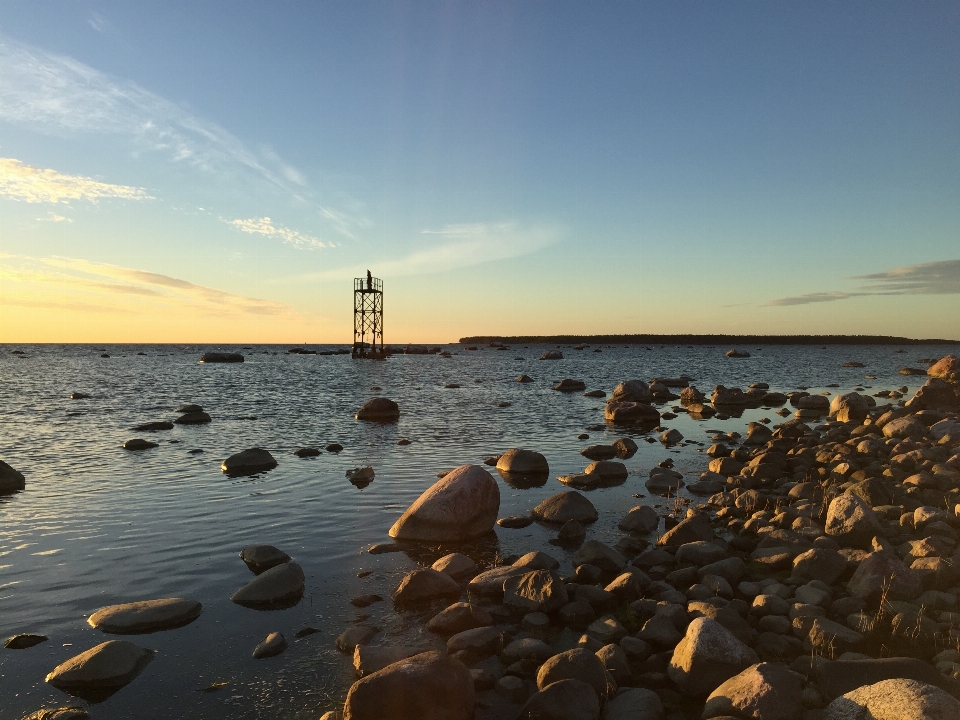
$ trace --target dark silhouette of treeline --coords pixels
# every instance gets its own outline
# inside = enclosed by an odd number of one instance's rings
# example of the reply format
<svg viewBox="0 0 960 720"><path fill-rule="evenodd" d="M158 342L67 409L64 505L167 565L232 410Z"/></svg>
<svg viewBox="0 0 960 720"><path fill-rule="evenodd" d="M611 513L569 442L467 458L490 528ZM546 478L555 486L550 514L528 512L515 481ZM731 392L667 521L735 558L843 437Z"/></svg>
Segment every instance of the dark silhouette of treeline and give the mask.
<svg viewBox="0 0 960 720"><path fill-rule="evenodd" d="M893 336L871 335L764 335L634 334L611 335L562 335L540 336L474 336L459 338L462 344L487 344L494 343L517 344L590 344L693 345L913 345L929 345L960 344L959 340L935 339L917 339Z"/></svg>

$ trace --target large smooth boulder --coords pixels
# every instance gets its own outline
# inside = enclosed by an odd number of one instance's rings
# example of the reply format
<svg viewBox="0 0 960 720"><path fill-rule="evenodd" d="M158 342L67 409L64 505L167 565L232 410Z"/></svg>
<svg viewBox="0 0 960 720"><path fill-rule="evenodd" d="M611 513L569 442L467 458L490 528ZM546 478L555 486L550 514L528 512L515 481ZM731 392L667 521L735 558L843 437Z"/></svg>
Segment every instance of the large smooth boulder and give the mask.
<svg viewBox="0 0 960 720"><path fill-rule="evenodd" d="M726 715L761 720L800 720L803 708L800 697L803 686L803 676L793 672L782 664L762 663L752 666L724 682L709 695L704 706L703 719Z"/></svg>
<svg viewBox="0 0 960 720"><path fill-rule="evenodd" d="M618 551L599 541L591 539L583 543L574 556L573 561L574 567L586 564L598 567L601 571L609 573L618 573L626 566L626 560Z"/></svg>
<svg viewBox="0 0 960 720"><path fill-rule="evenodd" d="M515 448L513 448L500 456L496 466L497 470L503 473L518 475L532 475L541 476L549 473L549 466L545 457L538 452Z"/></svg>
<svg viewBox="0 0 960 720"><path fill-rule="evenodd" d="M657 544L663 546L680 546L692 542L713 540L714 535L713 528L708 517L702 514L697 514L685 519L669 530L658 540Z"/></svg>
<svg viewBox="0 0 960 720"><path fill-rule="evenodd" d="M450 472L424 492L404 513L389 530L389 535L395 539L432 542L456 542L480 536L491 531L496 521L500 504L500 494L497 481L480 465L463 465Z"/></svg>
<svg viewBox="0 0 960 720"><path fill-rule="evenodd" d="M46 676L46 682L70 694L82 694L86 691L97 690L106 691L120 688L132 681L153 658L155 651L147 649L126 641L111 640L98 645L63 662Z"/></svg>
<svg viewBox="0 0 960 720"><path fill-rule="evenodd" d="M474 593L482 597L498 600L502 599L504 582L510 577L519 576L529 572L528 568L505 565L492 568L480 573L470 580L467 586L468 595Z"/></svg>
<svg viewBox="0 0 960 720"><path fill-rule="evenodd" d="M646 403L615 401L608 402L605 408L605 420L614 424L625 425L636 425L654 427L660 423L660 413L652 406Z"/></svg>
<svg viewBox="0 0 960 720"><path fill-rule="evenodd" d="M354 649L353 660L354 671L357 676L362 678L395 663L424 652L424 648L416 648L399 646L373 646L359 643Z"/></svg>
<svg viewBox="0 0 960 720"><path fill-rule="evenodd" d="M357 681L349 690L343 710L343 720L473 720L474 714L475 693L472 678L467 667L457 660L440 652L432 651L419 654L392 664Z"/></svg>
<svg viewBox="0 0 960 720"><path fill-rule="evenodd" d="M714 406L722 405L735 406L747 405L748 397L740 388L727 388L721 384L715 387L711 396L711 401Z"/></svg>
<svg viewBox="0 0 960 720"><path fill-rule="evenodd" d="M636 688L630 687L622 690L607 703L604 720L663 720L665 716L664 708L659 696L652 690L644 688Z"/></svg>
<svg viewBox="0 0 960 720"><path fill-rule="evenodd" d="M660 519L655 510L648 506L636 506L629 511L620 522L618 528L626 532L632 532L642 534L647 534L655 530L659 527Z"/></svg>
<svg viewBox="0 0 960 720"><path fill-rule="evenodd" d="M828 509L825 527L826 534L832 536L842 545L863 548L868 548L873 538L882 534L882 529L878 518L869 505L857 495L845 493L833 498Z"/></svg>
<svg viewBox="0 0 960 720"><path fill-rule="evenodd" d="M919 596L922 591L921 577L918 573L905 565L894 553L887 551L878 551L870 554L859 563L847 585L848 592L853 596L861 598L871 603L878 601L884 595L890 600L911 600Z"/></svg>
<svg viewBox="0 0 960 720"><path fill-rule="evenodd" d="M25 489L25 479L23 474L13 468L5 462L0 459L0 493L10 493Z"/></svg>
<svg viewBox="0 0 960 720"><path fill-rule="evenodd" d="M622 381L614 390L611 396L611 401L620 402L647 403L651 403L653 399L652 394L647 383L639 380Z"/></svg>
<svg viewBox="0 0 960 720"><path fill-rule="evenodd" d="M819 547L805 551L793 559L793 576L805 580L819 580L829 585L837 581L847 569L847 561L838 551Z"/></svg>
<svg viewBox="0 0 960 720"><path fill-rule="evenodd" d="M401 581L391 596L398 606L408 606L431 602L438 599L456 599L460 594L460 585L448 575L431 568L419 568L407 574Z"/></svg>
<svg viewBox="0 0 960 720"><path fill-rule="evenodd" d="M387 398L378 397L367 401L357 412L355 416L358 420L377 422L392 422L398 420L400 415L400 410L397 403Z"/></svg>
<svg viewBox="0 0 960 720"><path fill-rule="evenodd" d="M724 682L759 660L757 654L717 621L704 617L697 617L689 624L685 635L675 649L667 670L669 676L683 693L702 697L708 695Z"/></svg>
<svg viewBox="0 0 960 720"><path fill-rule="evenodd" d="M960 717L960 702L936 686L904 678L893 678L857 688L834 700L826 709L825 720L955 720Z"/></svg>
<svg viewBox="0 0 960 720"><path fill-rule="evenodd" d="M503 604L509 607L520 609L528 613L536 612L551 613L566 605L568 601L566 587L558 574L549 570L534 570L521 575L509 577L504 581L503 590Z"/></svg>
<svg viewBox="0 0 960 720"><path fill-rule="evenodd" d="M946 355L928 368L927 373L929 376L939 378L951 382L956 383L960 382L960 357L952 355Z"/></svg>
<svg viewBox="0 0 960 720"><path fill-rule="evenodd" d="M433 562L432 569L445 573L455 580L459 581L468 579L474 576L479 572L479 568L473 559L460 553L451 553Z"/></svg>
<svg viewBox="0 0 960 720"><path fill-rule="evenodd" d="M905 657L890 657L888 658L871 658L855 660L840 660L818 665L816 669L816 679L818 688L828 701L861 687L892 678L903 678L937 686L949 692L956 697L960 697L959 684L954 680L949 679L940 674L933 665L915 658Z"/></svg>
<svg viewBox="0 0 960 720"><path fill-rule="evenodd" d="M577 491L563 491L546 499L534 508L532 512L534 516L545 522L559 524L563 524L570 520L576 520L581 523L591 523L597 520L598 516L597 510L587 498Z"/></svg>
<svg viewBox="0 0 960 720"><path fill-rule="evenodd" d="M458 602L451 605L436 615L427 622L427 629L443 636L451 636L467 630L494 625L493 619L489 612L477 605L463 602Z"/></svg>
<svg viewBox="0 0 960 720"><path fill-rule="evenodd" d="M883 435L888 438L903 439L923 439L927 434L927 427L913 416L905 416L899 418L893 419L883 425L882 430Z"/></svg>
<svg viewBox="0 0 960 720"><path fill-rule="evenodd" d="M867 415L870 409L870 404L866 397L855 392L851 392L835 396L830 402L829 409L830 415L840 422L862 421Z"/></svg>
<svg viewBox="0 0 960 720"><path fill-rule="evenodd" d="M301 567L296 563L288 562L269 569L257 576L230 597L233 602L240 605L257 609L268 609L272 607L283 607L296 604L303 595L305 577Z"/></svg>
<svg viewBox="0 0 960 720"><path fill-rule="evenodd" d="M551 389L556 391L565 392L585 391L585 383L579 380L568 378L564 378Z"/></svg>
<svg viewBox="0 0 960 720"><path fill-rule="evenodd" d="M653 468L649 473L649 477L645 484L646 489L652 493L663 496L668 495L675 496L680 488L684 487L685 484L680 473L676 471L666 468L662 468L658 466Z"/></svg>
<svg viewBox="0 0 960 720"><path fill-rule="evenodd" d="M537 687L542 690L551 684L562 680L573 679L587 683L593 690L597 698L604 698L614 689L607 672L600 659L592 652L587 649L578 647L555 655L545 661L538 671L537 678Z"/></svg>
<svg viewBox="0 0 960 720"><path fill-rule="evenodd" d="M156 600L140 601L114 605L103 608L89 616L87 621L90 626L104 632L119 634L139 634L180 627L189 624L201 614L202 604L198 601L181 598L165 598Z"/></svg>
<svg viewBox="0 0 960 720"><path fill-rule="evenodd" d="M550 684L531 696L520 710L518 720L600 720L600 703L598 697L587 683L574 679L565 679Z"/></svg>
<svg viewBox="0 0 960 720"><path fill-rule="evenodd" d="M960 400L953 385L939 378L929 378L905 406L911 410L934 409L952 409L960 405Z"/></svg>
<svg viewBox="0 0 960 720"><path fill-rule="evenodd" d="M221 465L221 471L229 475L246 475L269 470L277 467L277 462L267 450L260 448L251 448L232 455L225 459Z"/></svg>

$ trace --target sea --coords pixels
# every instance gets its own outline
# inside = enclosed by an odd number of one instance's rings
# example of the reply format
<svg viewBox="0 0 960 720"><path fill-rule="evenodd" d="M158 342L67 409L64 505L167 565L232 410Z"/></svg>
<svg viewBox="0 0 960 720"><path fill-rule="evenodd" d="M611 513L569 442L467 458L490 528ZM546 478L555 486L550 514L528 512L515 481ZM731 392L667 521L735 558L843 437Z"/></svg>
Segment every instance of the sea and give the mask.
<svg viewBox="0 0 960 720"><path fill-rule="evenodd" d="M604 425L604 400L551 390L556 381L570 377L609 394L620 381L686 375L707 396L716 384L742 388L759 381L782 393L806 387L809 393L917 389L926 378L898 373L957 350L955 346L815 345L741 347L751 358L726 358L727 346L514 346L508 348L444 346L451 356L401 354L384 361L353 360L349 355L290 354L286 345L0 345L0 458L26 475L26 490L0 497L0 637L36 632L50 639L27 650L0 649L0 720L17 719L41 707L85 706L96 720L139 718L317 719L326 710L340 708L354 678L351 657L336 650L335 637L360 620L380 628L374 644L443 647L425 628L422 611L396 611L389 596L406 573L459 548L486 567L534 549L551 553L570 573L572 551L553 545L554 527L495 528L495 536L464 547L418 545L403 552L371 555L368 546L389 541L389 526L443 472L518 447L542 452L550 464L550 476L538 487L512 488L489 467L501 491L500 516L526 514L546 497L566 489L556 477L581 471L590 462L579 453L586 446L633 435L639 446L624 484L585 492L600 513L586 536L612 544L622 537L616 523L632 507L646 502L666 514L673 502L650 496L643 486L651 468L669 458L689 482L706 469L712 432L744 432L750 420L782 421L773 408L750 408L726 420L695 420L682 413L662 426L680 429L685 444L669 448L651 441L660 435ZM123 638L158 652L132 683L97 704L70 697L45 682L45 675L60 663L112 637L88 626L85 618L106 605L166 597L194 598L204 605L199 619L183 628ZM253 577L238 553L249 544L275 544L304 568L307 592L295 607L273 611L253 610L233 604L229 596ZM253 446L268 449L279 463L274 470L236 479L219 469L225 457ZM175 419L182 403L199 403L213 421L150 434L132 431L140 423ZM388 396L401 406L400 421L386 425L358 421L353 416L366 399ZM257 643L274 630L284 633L290 648L277 657L257 661L250 656ZM246 362L234 364L199 363L205 351L241 352ZM346 471L372 465L376 478L363 488L350 483ZM343 451L300 459L295 449L340 443ZM158 442L160 447L132 453L121 446L135 436ZM360 610L349 599L375 593L385 600ZM561 349L563 360L538 360L548 349ZM303 346L320 352L343 346ZM534 382L515 382L524 373Z"/></svg>

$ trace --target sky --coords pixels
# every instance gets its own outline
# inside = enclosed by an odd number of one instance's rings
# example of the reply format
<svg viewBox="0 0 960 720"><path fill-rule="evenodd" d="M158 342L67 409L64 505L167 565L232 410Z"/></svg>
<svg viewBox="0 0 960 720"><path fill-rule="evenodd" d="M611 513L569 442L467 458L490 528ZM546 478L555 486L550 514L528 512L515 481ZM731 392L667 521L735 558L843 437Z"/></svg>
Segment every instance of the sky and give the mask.
<svg viewBox="0 0 960 720"><path fill-rule="evenodd" d="M0 342L344 343L352 340L352 279L370 271L384 282L385 342L449 343L467 335L632 333L877 334L960 339L960 4L954 2L785 2L735 1L603 2L282 2L7 0L0 5Z"/></svg>

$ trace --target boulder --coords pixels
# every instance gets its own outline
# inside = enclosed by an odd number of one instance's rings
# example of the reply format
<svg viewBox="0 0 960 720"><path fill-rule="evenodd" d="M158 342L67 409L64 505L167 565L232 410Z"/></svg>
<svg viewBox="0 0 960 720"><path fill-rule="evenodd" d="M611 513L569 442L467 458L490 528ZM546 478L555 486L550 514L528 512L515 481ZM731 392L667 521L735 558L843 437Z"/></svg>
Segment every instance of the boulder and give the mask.
<svg viewBox="0 0 960 720"><path fill-rule="evenodd" d="M270 470L277 467L277 462L267 450L260 448L252 448L230 456L221 463L221 471L229 475L245 475Z"/></svg>
<svg viewBox="0 0 960 720"><path fill-rule="evenodd" d="M357 676L362 678L395 663L424 652L423 648L402 647L392 646L387 647L381 646L372 646L364 644L354 647L353 661L354 671Z"/></svg>
<svg viewBox="0 0 960 720"><path fill-rule="evenodd" d="M563 359L563 355L560 351L556 350L551 350L542 354L539 359L542 360L558 360Z"/></svg>
<svg viewBox="0 0 960 720"><path fill-rule="evenodd" d="M455 580L445 573L429 568L419 568L407 574L401 581L391 596L398 606L411 606L444 598L455 599L460 595L460 586Z"/></svg>
<svg viewBox="0 0 960 720"><path fill-rule="evenodd" d="M714 538L713 528L708 517L702 514L697 514L683 520L660 537L656 544L663 546L678 546L697 541L708 541Z"/></svg>
<svg viewBox="0 0 960 720"><path fill-rule="evenodd" d="M38 710L24 717L23 720L86 720L90 717L87 711L81 708L72 707L48 708Z"/></svg>
<svg viewBox="0 0 960 720"><path fill-rule="evenodd" d="M919 421L913 416L907 416L897 418L885 423L882 428L883 435L888 438L903 439L923 439L927 434L927 429L925 425Z"/></svg>
<svg viewBox="0 0 960 720"><path fill-rule="evenodd" d="M742 406L747 404L748 396L739 388L727 388L721 384L715 387L711 396L711 401L713 405Z"/></svg>
<svg viewBox="0 0 960 720"><path fill-rule="evenodd" d="M240 553L240 557L250 570L256 574L260 574L265 571L275 566L289 562L290 558L286 553L271 545L254 545L244 548Z"/></svg>
<svg viewBox="0 0 960 720"><path fill-rule="evenodd" d="M474 576L478 573L479 569L476 563L469 557L460 553L451 553L433 562L432 569L447 574L456 581L466 580Z"/></svg>
<svg viewBox="0 0 960 720"><path fill-rule="evenodd" d="M953 385L939 378L929 378L906 405L910 410L937 409L952 409L960 405L960 400Z"/></svg>
<svg viewBox="0 0 960 720"><path fill-rule="evenodd" d="M649 387L645 382L638 380L623 381L615 387L610 400L617 402L649 403L653 400Z"/></svg>
<svg viewBox="0 0 960 720"><path fill-rule="evenodd" d="M479 606L463 602L458 602L451 605L432 618L426 625L429 630L443 636L450 636L479 627L488 627L494 624L493 618L486 610Z"/></svg>
<svg viewBox="0 0 960 720"><path fill-rule="evenodd" d="M600 568L601 572L618 573L626 566L626 559L616 550L597 540L587 540L578 550L573 558L574 566L588 564Z"/></svg>
<svg viewBox="0 0 960 720"><path fill-rule="evenodd" d="M87 621L90 626L104 632L119 634L139 634L180 627L189 624L201 614L202 604L194 600L179 598L165 598L114 605L100 609L88 617Z"/></svg>
<svg viewBox="0 0 960 720"><path fill-rule="evenodd" d="M397 403L387 398L377 397L368 401L359 409L355 415L356 419L361 420L375 422L394 422L398 420L400 415L399 407Z"/></svg>
<svg viewBox="0 0 960 720"><path fill-rule="evenodd" d="M703 719L726 715L759 720L800 720L803 708L800 697L803 689L803 676L788 669L784 664L762 663L752 666L724 682L709 695L704 706Z"/></svg>
<svg viewBox="0 0 960 720"><path fill-rule="evenodd" d="M335 642L337 649L344 653L349 652L354 652L356 647L368 643L379 632L379 628L373 626L360 624L352 626L339 635Z"/></svg>
<svg viewBox="0 0 960 720"><path fill-rule="evenodd" d="M255 659L262 659L277 656L287 649L287 643L283 635L279 632L271 632L256 646L252 654Z"/></svg>
<svg viewBox="0 0 960 720"><path fill-rule="evenodd" d="M211 422L211 416L207 413L201 410L187 412L179 417L174 422L175 424L184 425L192 425L205 424Z"/></svg>
<svg viewBox="0 0 960 720"><path fill-rule="evenodd" d="M504 453L498 461L496 467L498 472L522 476L546 476L549 472L549 466L544 456L538 452L514 448Z"/></svg>
<svg viewBox="0 0 960 720"><path fill-rule="evenodd" d="M575 648L555 655L545 661L537 673L537 687L542 690L551 684L559 681L572 679L586 683L593 691L596 698L606 698L613 688L605 668L599 658L592 652L584 648Z"/></svg>
<svg viewBox="0 0 960 720"><path fill-rule="evenodd" d="M960 702L936 686L904 678L894 678L857 688L834 700L826 707L825 720L954 720L960 716Z"/></svg>
<svg viewBox="0 0 960 720"><path fill-rule="evenodd" d="M617 449L612 445L591 445L580 451L580 454L592 460L610 460L617 455Z"/></svg>
<svg viewBox="0 0 960 720"><path fill-rule="evenodd" d="M294 455L301 458L315 457L319 456L321 452L318 448L308 447L301 447L294 451Z"/></svg>
<svg viewBox="0 0 960 720"><path fill-rule="evenodd" d="M878 518L869 505L856 495L844 493L834 498L829 505L825 527L826 534L835 538L840 544L862 548L868 548L873 538L882 534L882 529Z"/></svg>
<svg viewBox="0 0 960 720"><path fill-rule="evenodd" d="M434 542L454 542L481 536L492 531L499 510L500 496L498 484L481 465L463 465L450 472L424 492L391 527L389 535L395 539Z"/></svg>
<svg viewBox="0 0 960 720"><path fill-rule="evenodd" d="M667 670L669 677L684 693L702 697L708 695L724 682L759 660L755 652L744 644L718 622L704 617L699 617L690 622L683 638L675 649Z"/></svg>
<svg viewBox="0 0 960 720"><path fill-rule="evenodd" d="M450 654L461 653L475 659L480 659L493 654L508 641L504 626L491 626L475 628L458 633L450 637L447 641L447 649Z"/></svg>
<svg viewBox="0 0 960 720"><path fill-rule="evenodd" d="M604 720L664 720L665 714L662 702L656 692L650 689L629 687L623 689L607 703Z"/></svg>
<svg viewBox="0 0 960 720"><path fill-rule="evenodd" d="M612 443L612 447L615 449L617 457L623 459L627 459L633 456L637 452L638 448L637 443L630 438L620 438Z"/></svg>
<svg viewBox="0 0 960 720"><path fill-rule="evenodd" d="M819 664L816 669L816 679L818 687L828 701L836 698L858 688L892 678L903 678L937 686L948 691L954 696L958 696L958 684L944 677L930 664L919 659L906 657L852 659Z"/></svg>
<svg viewBox="0 0 960 720"><path fill-rule="evenodd" d="M960 357L952 355L946 355L928 368L927 374L933 377L939 378L954 383L960 383Z"/></svg>
<svg viewBox="0 0 960 720"><path fill-rule="evenodd" d="M647 534L654 531L659 527L660 519L655 510L648 506L636 506L629 511L620 522L618 526L620 530L642 534Z"/></svg>
<svg viewBox="0 0 960 720"><path fill-rule="evenodd" d="M534 570L524 574L510 577L505 580L503 586L503 604L509 607L520 609L528 613L540 612L545 613L552 613L567 604L568 600L566 588L559 575L550 570Z"/></svg>
<svg viewBox="0 0 960 720"><path fill-rule="evenodd" d="M4 648L17 650L30 648L48 640L48 636L30 633L22 633L9 637L4 644Z"/></svg>
<svg viewBox="0 0 960 720"><path fill-rule="evenodd" d="M633 402L625 402L613 400L605 405L605 419L613 424L626 425L636 425L654 427L660 423L660 413L653 407L647 403Z"/></svg>
<svg viewBox="0 0 960 720"><path fill-rule="evenodd" d="M600 484L609 484L625 480L628 476L628 472L625 466L619 462L607 460L600 460L590 463L584 470L584 475L599 477Z"/></svg>
<svg viewBox="0 0 960 720"><path fill-rule="evenodd" d="M847 569L847 560L835 550L824 548L814 548L797 555L793 560L793 570L792 575L797 578L805 580L819 580L829 585L837 581Z"/></svg>
<svg viewBox="0 0 960 720"><path fill-rule="evenodd" d="M870 409L870 404L866 397L854 392L836 395L830 402L829 409L830 415L840 422L860 422L866 417Z"/></svg>
<svg viewBox="0 0 960 720"><path fill-rule="evenodd" d="M24 475L13 468L5 462L0 459L0 493L10 493L25 489L25 480Z"/></svg>
<svg viewBox="0 0 960 720"><path fill-rule="evenodd" d="M46 676L46 682L70 694L82 694L86 691L106 691L120 688L132 681L153 658L155 651L146 649L126 641L110 640L98 645L63 662Z"/></svg>
<svg viewBox="0 0 960 720"><path fill-rule="evenodd" d="M527 375L523 374L516 379L516 382L521 383L526 383L533 382L533 379Z"/></svg>
<svg viewBox="0 0 960 720"><path fill-rule="evenodd" d="M266 609L277 606L281 607L296 604L303 595L305 577L301 567L297 563L289 562L271 568L256 577L232 595L230 599L235 603L247 607L258 609Z"/></svg>
<svg viewBox="0 0 960 720"><path fill-rule="evenodd" d="M499 566L480 573L470 580L467 586L468 595L472 593L495 600L502 599L503 587L505 581L510 577L521 575L530 571L526 568L510 566Z"/></svg>
<svg viewBox="0 0 960 720"><path fill-rule="evenodd" d="M911 600L919 596L922 591L921 579L918 573L905 565L895 554L889 551L878 551L870 554L859 563L853 575L847 584L847 588L850 595L861 598L871 603L877 602L884 595L890 600Z"/></svg>
<svg viewBox="0 0 960 720"><path fill-rule="evenodd" d="M132 428L134 431L141 432L150 432L170 430L175 426L171 421L156 421L154 422L149 422L138 425Z"/></svg>
<svg viewBox="0 0 960 720"><path fill-rule="evenodd" d="M239 353L211 352L207 352L202 355L199 362L204 363L244 363L244 356Z"/></svg>
<svg viewBox="0 0 960 720"><path fill-rule="evenodd" d="M522 556L512 564L515 567L521 567L530 570L557 570L560 564L558 560L547 554L539 551L532 551Z"/></svg>
<svg viewBox="0 0 960 720"><path fill-rule="evenodd" d="M429 718L448 720L474 720L475 693L470 672L461 662L440 652L432 651L419 654L392 664L357 681L349 690L344 707L343 720L422 720Z"/></svg>
<svg viewBox="0 0 960 720"><path fill-rule="evenodd" d="M546 499L534 508L532 512L534 516L545 522L557 524L563 524L570 520L576 520L581 523L591 523L597 520L598 516L597 510L587 498L577 491L563 491Z"/></svg>
<svg viewBox="0 0 960 720"><path fill-rule="evenodd" d="M600 701L588 683L573 679L565 679L550 684L531 696L522 707L517 720L600 720Z"/></svg>
<svg viewBox="0 0 960 720"><path fill-rule="evenodd" d="M552 389L556 391L565 392L585 391L585 383L579 380L565 378L556 384Z"/></svg>
<svg viewBox="0 0 960 720"><path fill-rule="evenodd" d="M699 566L707 565L724 559L728 557L729 553L721 547L713 542L700 540L683 544L678 547L675 557L678 562L687 563Z"/></svg>
<svg viewBox="0 0 960 720"><path fill-rule="evenodd" d="M618 685L629 682L631 678L631 670L628 657L623 649L618 644L610 643L603 647L595 653L607 671Z"/></svg>
<svg viewBox="0 0 960 720"><path fill-rule="evenodd" d="M645 483L646 489L652 493L660 495L665 495L667 494L676 495L677 491L685 485L682 479L682 475L676 471L666 468L662 468L658 466L651 469L648 480Z"/></svg>

